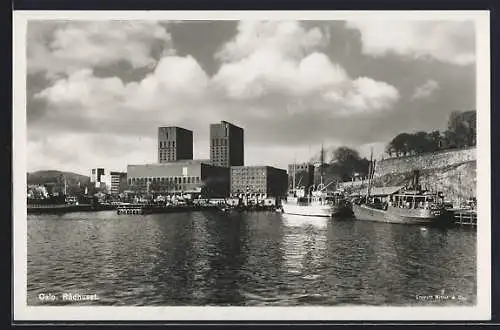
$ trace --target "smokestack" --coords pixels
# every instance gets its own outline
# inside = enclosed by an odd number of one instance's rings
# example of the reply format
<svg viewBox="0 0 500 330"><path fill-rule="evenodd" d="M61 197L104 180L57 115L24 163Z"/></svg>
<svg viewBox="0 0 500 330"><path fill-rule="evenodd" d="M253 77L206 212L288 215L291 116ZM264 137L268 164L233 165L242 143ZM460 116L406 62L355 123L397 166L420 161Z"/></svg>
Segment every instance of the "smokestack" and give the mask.
<svg viewBox="0 0 500 330"><path fill-rule="evenodd" d="M412 181L412 185L414 189L417 189L419 184L419 170L414 170L413 173Z"/></svg>

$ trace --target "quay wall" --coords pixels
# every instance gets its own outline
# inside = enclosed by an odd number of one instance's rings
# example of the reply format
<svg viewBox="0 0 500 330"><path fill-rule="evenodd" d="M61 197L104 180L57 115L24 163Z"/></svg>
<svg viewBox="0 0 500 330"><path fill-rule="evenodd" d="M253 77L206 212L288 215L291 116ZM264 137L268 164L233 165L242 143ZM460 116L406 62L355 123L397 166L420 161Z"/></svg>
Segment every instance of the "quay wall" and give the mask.
<svg viewBox="0 0 500 330"><path fill-rule="evenodd" d="M377 187L392 186L403 186L411 182L414 170L420 170L420 182L423 187L431 190L443 192L446 200L451 202L457 207L467 199L476 196L477 177L476 172L476 148L466 148L468 149L451 150L421 155L387 159L378 161L376 167L373 181L373 185ZM343 187L349 191L355 191L366 187L366 181L344 182Z"/></svg>
<svg viewBox="0 0 500 330"><path fill-rule="evenodd" d="M422 171L443 168L450 166L462 164L468 162L476 161L476 148L473 147L454 150L447 150L438 152L412 156L397 157L377 161L374 177L381 177L385 175L406 172L411 172L414 170L418 170Z"/></svg>

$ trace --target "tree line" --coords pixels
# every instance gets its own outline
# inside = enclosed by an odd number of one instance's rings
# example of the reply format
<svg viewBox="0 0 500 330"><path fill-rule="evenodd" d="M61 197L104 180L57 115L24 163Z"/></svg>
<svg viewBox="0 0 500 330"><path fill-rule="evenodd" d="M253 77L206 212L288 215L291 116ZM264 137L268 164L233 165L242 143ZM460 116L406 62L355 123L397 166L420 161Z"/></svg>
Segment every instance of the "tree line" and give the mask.
<svg viewBox="0 0 500 330"><path fill-rule="evenodd" d="M450 114L446 130L442 131L438 130L431 132L402 133L393 138L386 146L386 151L389 156L402 156L419 154L447 149L464 147L476 145L476 111L466 111L462 112L453 112ZM370 160L360 156L358 151L348 147L342 146L331 151L330 161L326 162L322 156L311 159L311 163L320 163L315 172L314 184L318 184L318 176L323 175L323 182L340 181L344 182L349 181L356 177L362 178L368 176ZM296 174L296 182L306 186L312 184L309 179L308 173L304 171L298 171Z"/></svg>
<svg viewBox="0 0 500 330"><path fill-rule="evenodd" d="M311 159L310 163L317 164L314 175L312 179L306 171L299 171L295 174L296 184L302 186L308 186L319 183L319 177L323 175L323 183L350 181L355 177L365 177L368 175L369 165L370 161L366 158L360 156L358 151L348 147L342 146L331 151L330 161L321 160L322 157L319 157ZM290 184L291 186L292 180L290 176Z"/></svg>
<svg viewBox="0 0 500 330"><path fill-rule="evenodd" d="M438 130L431 132L420 131L415 133L401 133L394 137L387 145L385 151L390 157L395 156L397 157L409 155L414 155L448 149L467 147L476 145L476 110L460 112L455 111L450 114L447 127L443 132Z"/></svg>

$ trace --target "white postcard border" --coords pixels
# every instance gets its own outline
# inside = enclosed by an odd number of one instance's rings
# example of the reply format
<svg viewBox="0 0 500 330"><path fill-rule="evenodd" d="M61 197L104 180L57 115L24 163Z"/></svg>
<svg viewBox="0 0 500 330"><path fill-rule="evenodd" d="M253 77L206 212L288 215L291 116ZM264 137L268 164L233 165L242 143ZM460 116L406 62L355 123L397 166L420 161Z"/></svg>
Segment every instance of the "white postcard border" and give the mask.
<svg viewBox="0 0 500 330"><path fill-rule="evenodd" d="M490 139L490 26L488 11L305 11L264 12L256 11L118 11L14 11L13 32L13 227L13 267L14 321L43 320L101 321L134 320L176 321L183 320L339 320L389 321L406 320L443 320L448 321L487 320L491 319L491 198ZM265 19L270 20L336 20L354 19L428 20L474 20L476 24L476 64L477 76L476 93L478 128L477 155L477 197L478 201L477 250L477 305L472 307L363 307L357 306L327 307L323 306L313 307L141 307L27 306L27 256L26 165L26 30L28 20L73 19L86 20L133 19L211 20Z"/></svg>

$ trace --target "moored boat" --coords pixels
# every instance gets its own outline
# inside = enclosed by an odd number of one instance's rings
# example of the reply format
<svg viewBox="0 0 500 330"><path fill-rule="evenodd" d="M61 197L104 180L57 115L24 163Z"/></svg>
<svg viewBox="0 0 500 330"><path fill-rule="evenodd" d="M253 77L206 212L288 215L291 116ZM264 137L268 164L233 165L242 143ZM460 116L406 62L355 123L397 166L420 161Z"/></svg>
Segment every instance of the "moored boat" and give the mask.
<svg viewBox="0 0 500 330"><path fill-rule="evenodd" d="M440 216L443 214L444 210L440 201L441 198L439 194L424 191L408 190L402 189L389 195L376 194L372 195L363 201L358 201L353 203L352 207L354 215L358 220L364 220L393 223L414 224L431 224L436 223Z"/></svg>
<svg viewBox="0 0 500 330"><path fill-rule="evenodd" d="M305 195L305 189L302 188L294 190L282 203L282 207L283 213L296 215L326 217L331 217L335 212L335 206L326 199L327 193L323 191L323 187L319 186L308 196Z"/></svg>
<svg viewBox="0 0 500 330"><path fill-rule="evenodd" d="M345 198L342 192L338 191L331 192L327 189L334 181L326 185L323 184L323 173L321 173L320 183L317 185L311 185L306 193L306 187L295 188L295 170L294 168L293 179L293 188L289 193L285 200L282 201L281 206L282 212L287 214L316 217L328 217L351 214L350 202ZM321 153L321 160L320 167L323 163L323 147Z"/></svg>
<svg viewBox="0 0 500 330"><path fill-rule="evenodd" d="M375 168L371 155L368 186L366 191L366 195L362 194L353 202L352 208L355 218L359 220L364 220L393 223L412 224L435 224L445 212L444 203L444 198L440 193L432 192L422 189L419 183L419 172L415 171L412 183L409 188L401 186L395 187L372 188L372 181Z"/></svg>

